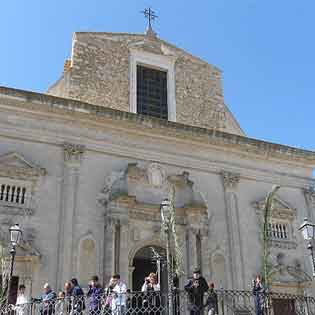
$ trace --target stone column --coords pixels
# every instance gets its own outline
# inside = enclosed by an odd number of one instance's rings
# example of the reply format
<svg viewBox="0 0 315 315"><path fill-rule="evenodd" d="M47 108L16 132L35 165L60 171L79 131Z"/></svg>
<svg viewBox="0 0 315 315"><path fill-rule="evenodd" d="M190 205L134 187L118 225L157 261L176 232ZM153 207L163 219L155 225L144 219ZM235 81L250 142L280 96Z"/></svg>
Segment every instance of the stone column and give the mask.
<svg viewBox="0 0 315 315"><path fill-rule="evenodd" d="M223 179L224 193L226 213L226 218L228 245L228 252L229 257L228 261L230 262L229 270L230 286L233 289L245 289L245 273L242 240L240 228L240 215L238 206L237 189L238 184L240 179L240 174L223 171L221 174Z"/></svg>
<svg viewBox="0 0 315 315"><path fill-rule="evenodd" d="M308 219L312 222L314 222L315 213L314 215L315 209L315 191L313 187L310 187L306 189L303 189L304 194L307 207L307 215Z"/></svg>
<svg viewBox="0 0 315 315"><path fill-rule="evenodd" d="M208 229L204 228L201 231L201 266L203 275L206 279L210 279L210 261L209 244L210 242L208 234Z"/></svg>
<svg viewBox="0 0 315 315"><path fill-rule="evenodd" d="M109 219L105 222L104 233L104 247L103 268L103 282L107 284L113 272L114 266L113 268L114 254L114 241L115 225L113 221Z"/></svg>
<svg viewBox="0 0 315 315"><path fill-rule="evenodd" d="M113 263L113 273L120 273L120 253L121 235L121 228L120 221L118 220L115 221L114 230L114 239L113 246L114 250Z"/></svg>
<svg viewBox="0 0 315 315"><path fill-rule="evenodd" d="M127 287L132 289L132 290L135 288L132 288L133 283L132 279L133 281L133 273L135 269L135 267L133 266L128 266L128 280Z"/></svg>
<svg viewBox="0 0 315 315"><path fill-rule="evenodd" d="M76 220L77 198L79 182L80 167L82 158L85 149L84 145L80 145L68 143L64 143L63 150L64 148L64 171L62 185L62 201L60 217L59 244L59 248L60 254L59 258L58 279L58 284L60 288L65 280L65 279L69 279L75 275L72 274L75 262L73 260Z"/></svg>
<svg viewBox="0 0 315 315"><path fill-rule="evenodd" d="M105 223L104 247L104 271L103 269L104 277L104 282L108 281L111 276L115 273L120 273L120 261L121 227L119 219L107 218L107 220Z"/></svg>
<svg viewBox="0 0 315 315"><path fill-rule="evenodd" d="M200 260L200 257L198 257L197 244L197 238L196 238L198 231L194 228L190 226L187 228L186 235L186 254L187 270L188 276L192 276L193 270L197 267L202 267L198 264Z"/></svg>
<svg viewBox="0 0 315 315"><path fill-rule="evenodd" d="M121 276L124 281L127 281L129 272L128 270L129 262L129 250L130 246L129 231L129 226L127 221L121 219L120 224L121 224L120 231L120 249L119 247L120 254L119 261L120 265L120 269L119 271Z"/></svg>

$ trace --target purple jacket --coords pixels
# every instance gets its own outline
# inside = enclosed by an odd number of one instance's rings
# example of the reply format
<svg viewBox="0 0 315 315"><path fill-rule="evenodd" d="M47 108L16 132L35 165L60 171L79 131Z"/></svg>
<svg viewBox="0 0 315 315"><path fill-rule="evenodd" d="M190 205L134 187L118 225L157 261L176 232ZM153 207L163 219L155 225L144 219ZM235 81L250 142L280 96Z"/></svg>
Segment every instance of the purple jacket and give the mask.
<svg viewBox="0 0 315 315"><path fill-rule="evenodd" d="M104 292L102 287L100 286L96 286L98 287L90 287L88 292L87 295L90 299L89 300L89 309L92 310L97 310L101 309L101 302L102 296Z"/></svg>

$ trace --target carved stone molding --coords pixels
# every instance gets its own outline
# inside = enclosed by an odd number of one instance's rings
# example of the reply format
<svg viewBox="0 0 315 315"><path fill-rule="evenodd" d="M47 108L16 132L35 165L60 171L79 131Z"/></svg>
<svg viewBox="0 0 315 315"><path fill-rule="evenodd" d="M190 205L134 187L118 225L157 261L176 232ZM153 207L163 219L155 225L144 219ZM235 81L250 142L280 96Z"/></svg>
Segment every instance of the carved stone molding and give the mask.
<svg viewBox="0 0 315 315"><path fill-rule="evenodd" d="M34 209L8 205L0 202L0 215L4 215L21 216L30 216L34 215L35 211Z"/></svg>
<svg viewBox="0 0 315 315"><path fill-rule="evenodd" d="M166 179L166 173L162 166L158 163L151 163L147 168L147 178L150 185L154 187L162 187Z"/></svg>
<svg viewBox="0 0 315 315"><path fill-rule="evenodd" d="M65 162L81 162L82 157L84 152L85 152L85 147L84 145L68 143L66 141L63 145L64 151L64 158Z"/></svg>
<svg viewBox="0 0 315 315"><path fill-rule="evenodd" d="M297 210L286 202L286 201L281 200L278 196L275 196L273 202L271 212L271 217L277 219L283 219L287 220L292 221L297 218ZM252 205L256 211L256 214L260 217L262 217L264 212L265 206L265 199L267 198L263 198L258 201L253 201Z"/></svg>
<svg viewBox="0 0 315 315"><path fill-rule="evenodd" d="M268 244L270 247L284 249L296 249L297 247L297 242L293 241L282 240L270 239L269 241L268 239Z"/></svg>
<svg viewBox="0 0 315 315"><path fill-rule="evenodd" d="M310 188L305 188L303 189L304 195L307 201L308 201L311 206L315 207L315 189L312 187L308 187Z"/></svg>
<svg viewBox="0 0 315 315"><path fill-rule="evenodd" d="M221 174L223 181L224 186L227 190L227 188L231 189L236 188L240 180L240 174L238 173L234 173L226 171L222 171Z"/></svg>
<svg viewBox="0 0 315 315"><path fill-rule="evenodd" d="M0 177L6 177L14 179L23 180L37 180L37 178L46 174L46 170L38 166L27 160L21 155L15 152L11 152L0 156Z"/></svg>
<svg viewBox="0 0 315 315"><path fill-rule="evenodd" d="M282 200L279 196L275 195L272 204L270 215L270 224L275 225L285 225L287 228L286 232L288 237L284 238L269 236L268 243L269 247L288 250L297 248L297 241L294 226L294 222L297 217L297 210L286 201ZM251 204L256 213L259 226L262 226L264 221L264 213L266 200L266 196L257 201L252 202Z"/></svg>
<svg viewBox="0 0 315 315"><path fill-rule="evenodd" d="M115 188L115 184L119 182L124 180L126 175L126 169L122 169L124 170L117 171L113 171L105 176L105 183L103 188L97 197L97 201L101 207L106 207L108 203L111 199L113 194L118 193L119 193L119 189L120 187Z"/></svg>

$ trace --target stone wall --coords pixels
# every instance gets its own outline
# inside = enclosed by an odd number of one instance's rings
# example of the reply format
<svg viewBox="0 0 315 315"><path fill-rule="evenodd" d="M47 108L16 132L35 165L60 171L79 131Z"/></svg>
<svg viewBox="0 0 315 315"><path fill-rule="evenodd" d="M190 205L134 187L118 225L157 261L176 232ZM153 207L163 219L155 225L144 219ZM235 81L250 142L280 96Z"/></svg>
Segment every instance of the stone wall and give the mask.
<svg viewBox="0 0 315 315"><path fill-rule="evenodd" d="M136 164L144 170L153 162L159 164L166 176L189 173L189 180L193 182L193 190L199 193L207 207L208 218L207 231L200 231L192 224L187 234L189 240L194 240L197 235L202 237L201 241L203 274L219 286L247 289L253 276L261 270L261 250L260 229L255 203L262 201L275 183L282 186L277 197L283 201L281 213L293 213L293 246L284 240L279 246L272 248L272 261L284 290L300 282L305 284L304 272L312 274L305 245L297 228L305 216L314 213L315 201L306 202L304 193L310 182L310 169L314 162L315 153L262 142L260 151L259 141L225 133L212 134L201 129L183 126L175 123L152 120L140 120L136 115L105 109L94 116L96 106L34 93L3 89L0 95L0 117L1 127L0 156L13 151L45 170L34 196L36 203L35 213L26 220L12 212L6 215L0 205L0 223L10 220L33 229L35 237L33 244L40 254L39 262L33 272L33 297L38 295L44 282L49 281L55 289L61 289L64 281L81 273L82 269L79 260L84 254L81 249L86 241L97 255L92 262L96 273L107 279L113 271L113 228L115 224L120 224L120 271L125 280L130 282L132 253L143 246L150 245L159 238L159 220L146 220L143 215L130 220L130 209L142 211L137 204L133 208L120 206L115 210L120 211L116 221L109 222L107 204L99 205L100 195L108 193L107 184L111 173L123 171L131 164ZM190 241L185 252L187 273L181 282L186 281L186 275L192 271L187 269L197 264L196 251L193 247L196 242ZM158 200L153 201L158 213ZM14 272L19 275L20 271L18 266ZM140 227L142 231L138 236L136 232ZM154 200L144 200L146 205ZM257 149L253 154L251 147ZM143 193L143 187L138 190Z"/></svg>
<svg viewBox="0 0 315 315"><path fill-rule="evenodd" d="M148 38L143 35L100 33L75 33L73 40L72 59L71 67L63 78L49 89L48 93L59 96L72 98L98 105L130 112L130 48L159 55L172 56L175 60L176 121L185 124L209 128L215 128L237 134L243 134L237 122L225 105L221 83L221 73L219 69L157 38Z"/></svg>

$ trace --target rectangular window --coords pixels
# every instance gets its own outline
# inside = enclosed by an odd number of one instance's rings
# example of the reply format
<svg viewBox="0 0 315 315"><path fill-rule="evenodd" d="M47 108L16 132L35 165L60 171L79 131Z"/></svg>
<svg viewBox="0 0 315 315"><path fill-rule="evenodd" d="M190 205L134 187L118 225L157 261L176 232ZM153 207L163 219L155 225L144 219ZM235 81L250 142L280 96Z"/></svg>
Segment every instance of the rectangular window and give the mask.
<svg viewBox="0 0 315 315"><path fill-rule="evenodd" d="M167 72L149 68L143 66L137 65L137 113L155 117L168 120L167 88Z"/></svg>

